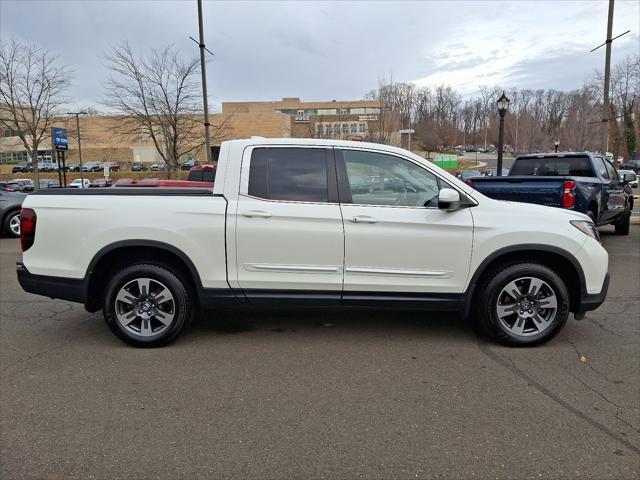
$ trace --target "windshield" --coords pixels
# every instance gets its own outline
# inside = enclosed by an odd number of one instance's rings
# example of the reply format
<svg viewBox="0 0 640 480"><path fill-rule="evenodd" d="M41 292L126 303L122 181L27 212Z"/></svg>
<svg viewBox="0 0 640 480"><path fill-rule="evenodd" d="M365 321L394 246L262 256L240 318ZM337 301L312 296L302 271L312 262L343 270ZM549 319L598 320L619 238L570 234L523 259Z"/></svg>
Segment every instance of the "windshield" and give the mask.
<svg viewBox="0 0 640 480"><path fill-rule="evenodd" d="M544 158L530 157L518 158L514 163L510 173L511 176L523 175L544 176L571 176L594 177L594 174L589 157L585 156L579 157L542 157Z"/></svg>

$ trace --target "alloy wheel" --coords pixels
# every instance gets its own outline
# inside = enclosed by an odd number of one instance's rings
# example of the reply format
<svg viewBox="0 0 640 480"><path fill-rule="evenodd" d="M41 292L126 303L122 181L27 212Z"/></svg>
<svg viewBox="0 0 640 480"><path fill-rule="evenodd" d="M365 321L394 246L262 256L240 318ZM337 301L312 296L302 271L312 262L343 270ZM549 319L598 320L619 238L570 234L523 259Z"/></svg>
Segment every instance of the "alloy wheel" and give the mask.
<svg viewBox="0 0 640 480"><path fill-rule="evenodd" d="M171 292L163 283L151 278L137 278L130 281L120 288L115 299L115 312L118 323L127 332L136 336L147 337L159 335L169 328L173 321L175 314L176 303Z"/></svg>
<svg viewBox="0 0 640 480"><path fill-rule="evenodd" d="M555 319L558 306L558 300L556 294L549 284L537 277L522 277L508 283L500 292L496 305L496 311L499 322L513 335L522 336L532 336L541 333L551 325Z"/></svg>
<svg viewBox="0 0 640 480"><path fill-rule="evenodd" d="M10 218L9 223L9 227L12 233L16 236L20 236L20 216L19 214L15 214Z"/></svg>

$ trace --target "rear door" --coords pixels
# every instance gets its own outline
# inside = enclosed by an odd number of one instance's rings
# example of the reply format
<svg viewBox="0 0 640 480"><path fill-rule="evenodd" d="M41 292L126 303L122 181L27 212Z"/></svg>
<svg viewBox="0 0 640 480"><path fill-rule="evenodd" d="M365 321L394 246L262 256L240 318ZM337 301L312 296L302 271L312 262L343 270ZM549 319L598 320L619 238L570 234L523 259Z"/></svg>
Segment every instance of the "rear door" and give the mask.
<svg viewBox="0 0 640 480"><path fill-rule="evenodd" d="M342 149L337 151L336 157L341 205L344 221L345 237L344 300L356 299L361 292L365 297L377 292L385 296L401 293L421 294L438 293L461 293L467 281L472 246L473 230L472 216L469 208L448 212L438 209L438 196L440 188L451 186L423 166L405 157L361 149ZM370 179L369 189L362 189L362 179ZM384 178L383 182L371 181L372 178Z"/></svg>
<svg viewBox="0 0 640 480"><path fill-rule="evenodd" d="M279 295L310 299L318 298L339 301L342 288L342 269L344 249L344 235L340 207L338 203L335 167L332 149L321 147L252 147L245 150L242 163L240 192L236 214L237 281L248 297L256 304L260 299Z"/></svg>
<svg viewBox="0 0 640 480"><path fill-rule="evenodd" d="M618 176L617 172L607 160L601 157L595 157L596 168L602 178L602 187L600 213L597 224L607 223L611 221L624 210L624 204L625 200L623 188L624 186Z"/></svg>

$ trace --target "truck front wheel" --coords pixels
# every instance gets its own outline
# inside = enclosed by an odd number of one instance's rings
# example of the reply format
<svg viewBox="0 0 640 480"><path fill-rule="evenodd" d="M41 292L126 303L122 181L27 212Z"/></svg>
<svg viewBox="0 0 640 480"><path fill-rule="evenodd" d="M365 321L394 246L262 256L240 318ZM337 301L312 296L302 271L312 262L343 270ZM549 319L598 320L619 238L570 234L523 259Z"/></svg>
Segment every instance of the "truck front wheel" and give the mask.
<svg viewBox="0 0 640 480"><path fill-rule="evenodd" d="M569 293L562 279L553 271L544 265L536 263L521 263L510 265L486 276L480 287L478 298L479 320L485 333L502 343L512 346L531 346L543 343L554 337L566 323L569 312Z"/></svg>
<svg viewBox="0 0 640 480"><path fill-rule="evenodd" d="M137 264L126 268L115 275L109 282L103 308L104 317L107 324L114 334L127 343L137 347L155 347L164 345L175 339L191 320L193 304L183 283L176 275L161 266L148 264Z"/></svg>
<svg viewBox="0 0 640 480"><path fill-rule="evenodd" d="M615 234L620 235L628 235L630 231L630 227L631 209L628 204L627 207L621 216L621 217L614 225L615 230Z"/></svg>

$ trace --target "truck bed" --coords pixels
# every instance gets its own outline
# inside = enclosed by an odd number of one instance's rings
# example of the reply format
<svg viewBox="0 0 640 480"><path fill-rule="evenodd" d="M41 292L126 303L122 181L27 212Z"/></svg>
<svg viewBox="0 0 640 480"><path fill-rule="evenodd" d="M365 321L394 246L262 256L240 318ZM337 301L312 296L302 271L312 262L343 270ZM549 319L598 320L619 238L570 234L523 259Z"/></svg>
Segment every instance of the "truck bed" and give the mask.
<svg viewBox="0 0 640 480"><path fill-rule="evenodd" d="M488 197L500 200L505 200L536 204L555 207L562 207L563 186L565 181L573 179L569 177L553 176L505 176L503 177L478 177L471 180L474 188Z"/></svg>

